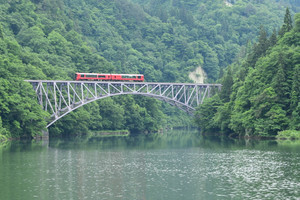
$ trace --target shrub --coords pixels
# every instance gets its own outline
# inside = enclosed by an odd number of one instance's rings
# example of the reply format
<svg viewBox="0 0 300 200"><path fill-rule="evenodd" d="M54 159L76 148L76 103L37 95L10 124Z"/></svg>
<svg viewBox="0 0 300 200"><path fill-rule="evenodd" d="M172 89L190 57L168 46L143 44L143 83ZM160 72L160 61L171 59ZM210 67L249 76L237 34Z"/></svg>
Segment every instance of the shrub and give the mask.
<svg viewBox="0 0 300 200"><path fill-rule="evenodd" d="M300 131L292 130L284 130L286 131L282 131L278 132L277 139L289 139L291 140L300 139Z"/></svg>

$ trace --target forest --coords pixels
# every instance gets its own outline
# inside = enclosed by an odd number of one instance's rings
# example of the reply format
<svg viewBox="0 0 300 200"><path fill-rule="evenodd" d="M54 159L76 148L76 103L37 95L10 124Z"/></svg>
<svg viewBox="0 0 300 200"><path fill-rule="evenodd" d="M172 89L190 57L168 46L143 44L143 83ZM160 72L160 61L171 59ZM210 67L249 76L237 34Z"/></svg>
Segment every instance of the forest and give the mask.
<svg viewBox="0 0 300 200"><path fill-rule="evenodd" d="M219 131L228 133L233 132L243 135L256 134L260 135L277 134L274 130L299 129L299 87L297 75L299 71L299 34L297 30L297 17L291 27L281 28L285 25L286 7L290 10L291 21L300 8L299 2L295 0L215 0L79 0L19 0L13 1L1 0L0 11L0 138L33 137L40 134L46 124L47 114L41 110L36 100L32 86L23 80L28 79L73 80L75 72L135 73L144 74L146 81L163 82L192 82L187 75L200 66L207 73L206 83L220 82L225 86L220 96L212 98L207 104L213 106L209 116L203 116L204 105L197 110L195 121L203 131ZM49 128L51 136L67 136L91 131L127 129L136 133L154 132L167 127L192 126L192 119L176 108L156 100L144 97L123 96L121 97L109 98L89 104L69 114ZM271 42L267 45L263 44L264 37ZM209 120L210 123L202 123L201 120Z"/></svg>
<svg viewBox="0 0 300 200"><path fill-rule="evenodd" d="M199 107L196 114L196 122L204 132L221 132L230 135L236 135L246 137L276 137L279 132L280 137L293 139L300 138L300 35L300 13L295 15L295 23L293 23L289 10L287 8L283 23L278 35L274 32L269 38L265 29L261 26L258 42L253 45L252 50L243 60L238 63L234 63L228 67L221 81L223 85L222 91Z"/></svg>

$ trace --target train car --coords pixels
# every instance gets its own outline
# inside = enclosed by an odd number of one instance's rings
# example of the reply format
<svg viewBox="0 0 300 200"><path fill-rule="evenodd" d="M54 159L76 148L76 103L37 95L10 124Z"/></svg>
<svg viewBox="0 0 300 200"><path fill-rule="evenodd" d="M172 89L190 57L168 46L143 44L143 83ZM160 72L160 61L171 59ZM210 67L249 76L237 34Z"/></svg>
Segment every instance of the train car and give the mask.
<svg viewBox="0 0 300 200"><path fill-rule="evenodd" d="M76 73L75 76L75 80L79 81L80 80L88 80L95 81L93 80L102 81L110 81L111 79L111 74L105 74L89 73Z"/></svg>
<svg viewBox="0 0 300 200"><path fill-rule="evenodd" d="M75 76L75 80L79 81L80 80L100 81L128 81L143 82L144 80L144 75L140 74L107 74L89 73L76 73Z"/></svg>
<svg viewBox="0 0 300 200"><path fill-rule="evenodd" d="M111 80L114 81L132 81L143 82L144 80L144 76L140 74L111 74Z"/></svg>

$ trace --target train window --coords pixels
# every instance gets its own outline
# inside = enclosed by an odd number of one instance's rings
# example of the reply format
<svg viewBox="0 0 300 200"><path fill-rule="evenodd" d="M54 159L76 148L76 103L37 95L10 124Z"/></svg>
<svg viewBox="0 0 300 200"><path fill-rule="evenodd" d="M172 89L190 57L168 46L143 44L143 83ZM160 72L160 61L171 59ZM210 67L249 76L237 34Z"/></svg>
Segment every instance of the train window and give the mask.
<svg viewBox="0 0 300 200"><path fill-rule="evenodd" d="M122 78L136 78L136 76L130 75L122 75Z"/></svg>
<svg viewBox="0 0 300 200"><path fill-rule="evenodd" d="M104 75L98 75L98 78L106 78L106 76Z"/></svg>
<svg viewBox="0 0 300 200"><path fill-rule="evenodd" d="M138 79L141 79L141 76L138 76Z"/></svg>
<svg viewBox="0 0 300 200"><path fill-rule="evenodd" d="M91 78L97 78L97 75L86 75L86 77Z"/></svg>
<svg viewBox="0 0 300 200"><path fill-rule="evenodd" d="M84 74L81 74L82 79L84 76Z"/></svg>

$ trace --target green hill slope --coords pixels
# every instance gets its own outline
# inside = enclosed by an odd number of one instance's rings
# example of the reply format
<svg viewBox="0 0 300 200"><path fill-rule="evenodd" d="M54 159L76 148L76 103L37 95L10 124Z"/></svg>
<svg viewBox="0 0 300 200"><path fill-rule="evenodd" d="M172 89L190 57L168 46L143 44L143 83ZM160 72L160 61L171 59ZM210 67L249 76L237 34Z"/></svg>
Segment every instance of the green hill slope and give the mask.
<svg viewBox="0 0 300 200"><path fill-rule="evenodd" d="M33 136L45 125L44 117L46 114L39 110L29 84L23 83L23 79L55 79L72 80L75 72L136 73L141 73L145 75L147 81L159 81L190 82L187 74L200 66L205 70L208 76L208 82L212 82L220 77L223 68L238 58L246 54L248 42L255 41L259 25L264 23L268 33L280 26L286 6L290 6L295 13L300 6L294 1L230 1L233 6L228 6L222 1L184 1L166 0L162 1L98 0L28 0L8 1L2 0L0 6L0 49L1 53L0 66L1 89L0 96L0 133L5 134L10 137ZM177 112L175 108L147 98L133 97L129 96L122 98L115 98L91 104L74 112L55 124L51 129L52 135L68 134L75 129L79 134L90 130L113 129L122 129L127 128L133 131L155 131L164 126L189 125L190 121L184 113ZM115 119L120 119L120 123L114 123ZM109 114L112 109L114 116Z"/></svg>
<svg viewBox="0 0 300 200"><path fill-rule="evenodd" d="M247 58L241 65L237 64L230 67L222 80L224 90L204 105L199 108L197 112L197 121L199 125L205 131L223 132L229 134L233 133L242 136L257 136L261 137L268 136L276 136L279 131L288 130L300 130L300 46L300 14L295 15L295 24L293 29L291 19L288 12L284 20L284 24L279 32L278 42L272 45L273 36L268 39L264 39L265 35L262 29L259 41ZM232 70L237 68L238 72L233 75ZM206 119L206 125L202 125L202 121Z"/></svg>

